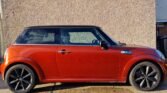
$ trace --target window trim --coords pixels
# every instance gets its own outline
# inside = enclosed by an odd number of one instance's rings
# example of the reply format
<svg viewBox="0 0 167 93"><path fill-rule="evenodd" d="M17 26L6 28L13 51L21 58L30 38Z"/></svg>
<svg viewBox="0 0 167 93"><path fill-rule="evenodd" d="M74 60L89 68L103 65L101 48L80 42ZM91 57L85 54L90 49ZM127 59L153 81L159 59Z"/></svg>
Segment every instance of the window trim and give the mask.
<svg viewBox="0 0 167 93"><path fill-rule="evenodd" d="M30 46L30 45L33 46L39 45L44 46L42 45L49 46L53 46L51 45L56 46L101 46L99 45L79 45L67 44L69 45L65 44L19 44L15 43L12 45L23 45L27 46L25 45Z"/></svg>

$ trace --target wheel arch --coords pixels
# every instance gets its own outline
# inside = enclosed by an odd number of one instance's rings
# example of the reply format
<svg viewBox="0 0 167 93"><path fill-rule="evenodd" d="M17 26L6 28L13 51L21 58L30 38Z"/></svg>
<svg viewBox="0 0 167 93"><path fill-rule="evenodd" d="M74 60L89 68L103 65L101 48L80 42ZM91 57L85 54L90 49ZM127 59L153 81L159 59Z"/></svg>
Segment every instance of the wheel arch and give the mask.
<svg viewBox="0 0 167 93"><path fill-rule="evenodd" d="M161 67L155 60L149 59L141 59L143 60L139 60L135 62L135 63L130 66L130 70L129 68L125 81L126 80L127 83L129 83L129 76L132 69L138 64L144 62L149 62L155 65L160 69L161 75L162 75L161 79L162 81L164 76L163 75L163 71Z"/></svg>
<svg viewBox="0 0 167 93"><path fill-rule="evenodd" d="M6 74L6 73L9 68L15 65L22 64L29 67L31 69L32 69L37 78L35 79L37 79L37 83L39 83L42 79L43 76L38 72L43 72L41 71L30 64L29 64L25 62L14 62L10 64L5 68L4 75L4 79Z"/></svg>

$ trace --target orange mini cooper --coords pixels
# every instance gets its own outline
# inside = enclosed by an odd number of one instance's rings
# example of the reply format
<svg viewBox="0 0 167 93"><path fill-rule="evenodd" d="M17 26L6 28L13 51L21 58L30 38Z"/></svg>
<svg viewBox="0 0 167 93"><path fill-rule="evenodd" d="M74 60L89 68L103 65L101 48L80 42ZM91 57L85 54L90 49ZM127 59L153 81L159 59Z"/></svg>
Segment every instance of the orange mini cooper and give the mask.
<svg viewBox="0 0 167 93"><path fill-rule="evenodd" d="M156 89L161 82L166 76L167 68L165 64L165 58L163 54L158 50L146 47L127 45L122 43L118 43L105 34L99 27L93 26L34 26L30 27L27 27L18 37L14 43L8 47L4 55L4 61L0 66L2 77L11 90L11 91L19 93L30 92L36 84L56 82L102 82L123 83L130 82L131 85L140 90L146 91Z"/></svg>

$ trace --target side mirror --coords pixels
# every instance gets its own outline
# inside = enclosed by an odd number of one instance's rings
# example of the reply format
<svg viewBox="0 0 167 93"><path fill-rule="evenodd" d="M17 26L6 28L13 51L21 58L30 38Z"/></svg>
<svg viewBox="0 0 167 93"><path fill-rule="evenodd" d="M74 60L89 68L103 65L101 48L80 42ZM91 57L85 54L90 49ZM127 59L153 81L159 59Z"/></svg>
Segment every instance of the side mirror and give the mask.
<svg viewBox="0 0 167 93"><path fill-rule="evenodd" d="M122 45L126 45L126 43L123 43L119 41L119 44Z"/></svg>
<svg viewBox="0 0 167 93"><path fill-rule="evenodd" d="M106 42L104 41L100 41L100 44L101 48L105 50L108 49L108 46Z"/></svg>

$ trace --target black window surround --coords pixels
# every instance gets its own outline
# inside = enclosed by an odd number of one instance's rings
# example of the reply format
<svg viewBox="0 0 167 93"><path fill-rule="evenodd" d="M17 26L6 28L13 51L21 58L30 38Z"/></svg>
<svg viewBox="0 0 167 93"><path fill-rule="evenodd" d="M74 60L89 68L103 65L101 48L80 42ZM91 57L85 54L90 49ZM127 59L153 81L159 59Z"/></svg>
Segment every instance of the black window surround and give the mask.
<svg viewBox="0 0 167 93"><path fill-rule="evenodd" d="M102 40L106 41L109 46L114 46L119 45L115 42L104 33L99 27L93 26L31 26L33 27L29 27L25 28L25 29L21 35L16 39L15 44L27 44L23 42L24 43L19 42L19 40L24 34L28 32L29 29L58 29L55 31L58 31L61 36L62 32L60 29L70 29L74 28L83 29L92 29L93 33L96 33L94 35L99 39L97 40ZM65 45L67 44L63 44L60 40L60 43L43 43L46 44L56 44L57 45L58 44ZM86 44L80 44L83 45L88 45ZM78 45L76 44L71 44L74 45ZM68 45L70 45L69 43Z"/></svg>

